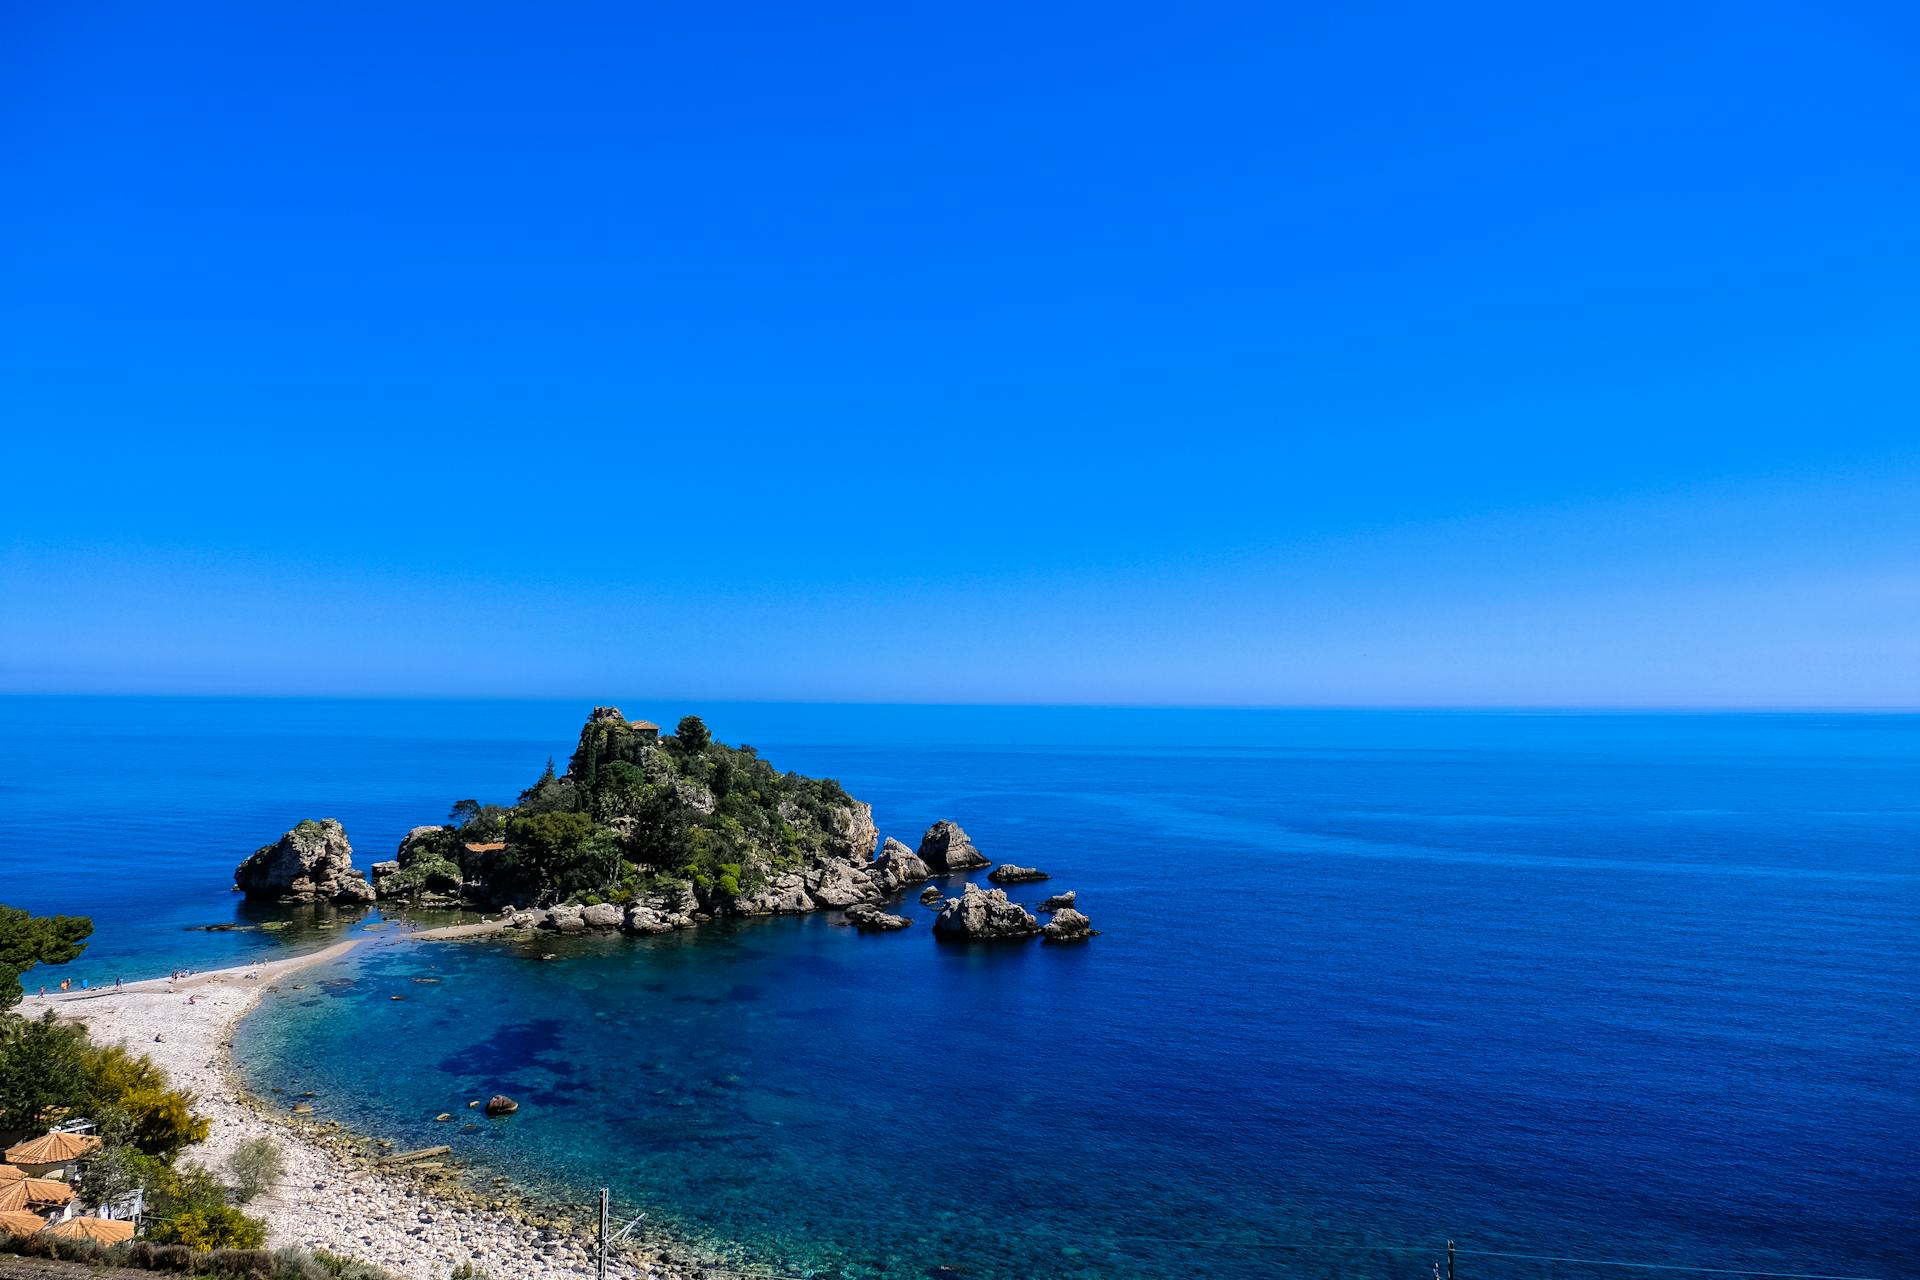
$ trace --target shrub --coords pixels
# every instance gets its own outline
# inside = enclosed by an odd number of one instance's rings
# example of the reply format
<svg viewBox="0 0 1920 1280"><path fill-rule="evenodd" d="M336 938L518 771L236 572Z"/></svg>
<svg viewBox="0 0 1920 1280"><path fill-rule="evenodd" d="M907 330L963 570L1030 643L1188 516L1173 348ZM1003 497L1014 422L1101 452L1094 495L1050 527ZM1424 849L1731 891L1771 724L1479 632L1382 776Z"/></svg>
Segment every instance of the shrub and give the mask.
<svg viewBox="0 0 1920 1280"><path fill-rule="evenodd" d="M265 1240L265 1223L249 1217L233 1206L221 1204L190 1209L159 1221L149 1230L149 1237L156 1242L181 1244L195 1250L208 1251L219 1249L252 1250L261 1248Z"/></svg>
<svg viewBox="0 0 1920 1280"><path fill-rule="evenodd" d="M273 1188L285 1173L285 1162L280 1147L269 1137L263 1135L243 1141L229 1156L228 1163L234 1199L241 1204L246 1204Z"/></svg>

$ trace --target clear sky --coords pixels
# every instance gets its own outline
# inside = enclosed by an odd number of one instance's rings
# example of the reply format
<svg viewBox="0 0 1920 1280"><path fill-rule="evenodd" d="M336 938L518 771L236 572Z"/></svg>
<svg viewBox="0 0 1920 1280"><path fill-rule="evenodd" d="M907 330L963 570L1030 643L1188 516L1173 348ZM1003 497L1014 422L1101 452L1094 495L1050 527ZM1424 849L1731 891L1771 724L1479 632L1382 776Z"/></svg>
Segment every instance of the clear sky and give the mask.
<svg viewBox="0 0 1920 1280"><path fill-rule="evenodd" d="M1920 11L1906 3L1324 4L1022 0L1021 4L91 3L0 11L0 690L573 695L1119 703L1920 706Z"/></svg>

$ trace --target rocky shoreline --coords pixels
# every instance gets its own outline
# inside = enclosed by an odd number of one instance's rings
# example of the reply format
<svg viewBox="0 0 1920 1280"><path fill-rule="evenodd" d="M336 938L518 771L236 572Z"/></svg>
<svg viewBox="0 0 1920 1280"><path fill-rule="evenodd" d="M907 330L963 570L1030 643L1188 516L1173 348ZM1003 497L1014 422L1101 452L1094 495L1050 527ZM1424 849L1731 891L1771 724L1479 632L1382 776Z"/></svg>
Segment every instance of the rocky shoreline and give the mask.
<svg viewBox="0 0 1920 1280"><path fill-rule="evenodd" d="M274 1139L286 1155L285 1177L251 1206L268 1224L270 1245L321 1249L374 1263L404 1280L443 1280L462 1263L495 1280L594 1273L592 1244L584 1214L519 1196L479 1191L443 1160L382 1166L391 1149L325 1118L293 1115L249 1091L230 1057L234 1030L276 983L299 970L337 957L358 944L350 941L301 956L199 974L179 981L155 980L127 984L122 990L29 997L19 1010L32 1017L49 1008L61 1018L84 1024L97 1042L122 1044L160 1064L175 1085L192 1090L213 1125L206 1141L188 1152L185 1159L217 1169L239 1143L259 1135ZM655 1233L623 1243L619 1256L609 1255L608 1274L627 1280L728 1280L741 1274L723 1250ZM470 936L497 931L497 922L412 935L415 939Z"/></svg>

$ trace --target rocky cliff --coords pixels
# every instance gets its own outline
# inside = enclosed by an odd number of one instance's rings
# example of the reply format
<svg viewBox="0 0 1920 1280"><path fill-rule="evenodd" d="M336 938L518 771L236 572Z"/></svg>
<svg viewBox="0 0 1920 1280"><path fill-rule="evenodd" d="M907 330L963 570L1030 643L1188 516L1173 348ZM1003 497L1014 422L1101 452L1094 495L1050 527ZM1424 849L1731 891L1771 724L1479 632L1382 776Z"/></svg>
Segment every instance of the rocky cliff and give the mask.
<svg viewBox="0 0 1920 1280"><path fill-rule="evenodd" d="M352 848L339 821L332 819L303 821L273 843L261 847L236 867L234 884L250 898L287 903L361 903L374 901L376 891L352 864Z"/></svg>

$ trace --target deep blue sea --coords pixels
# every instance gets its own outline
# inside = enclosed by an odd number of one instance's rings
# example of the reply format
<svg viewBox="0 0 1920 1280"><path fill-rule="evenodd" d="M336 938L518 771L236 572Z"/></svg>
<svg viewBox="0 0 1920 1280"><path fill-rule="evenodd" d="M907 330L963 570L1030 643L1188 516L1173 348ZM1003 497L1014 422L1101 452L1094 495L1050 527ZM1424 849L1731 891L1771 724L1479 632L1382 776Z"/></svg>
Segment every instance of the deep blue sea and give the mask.
<svg viewBox="0 0 1920 1280"><path fill-rule="evenodd" d="M244 1026L237 1051L259 1089L316 1090L322 1112L407 1146L449 1140L474 1167L581 1200L609 1184L620 1209L743 1246L789 1273L868 1277L1429 1277L1448 1236L1459 1240L1461 1279L1660 1274L1495 1253L1841 1276L1920 1276L1920 717L1885 715L1636 715L679 705L626 698L620 706L664 723L697 709L725 741L753 743L778 766L837 777L908 844L935 818L958 819L993 858L1040 865L1055 877L1022 898L1073 887L1102 935L1083 947L943 948L910 896L913 931L865 937L821 917L756 921L652 940L406 945L374 918L369 946L278 993ZM340 817L365 865L462 796L505 802L573 744L584 703L0 699L0 901L96 918L95 943L73 970L97 980L214 965L363 930L366 922L308 921L278 933L192 931L192 925L253 920L228 891L234 862L303 817ZM432 1118L496 1091L521 1099L520 1114L470 1131Z"/></svg>

